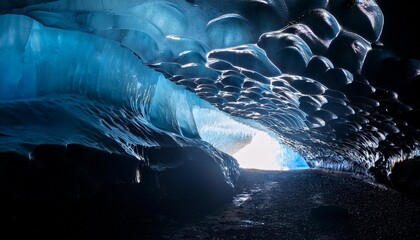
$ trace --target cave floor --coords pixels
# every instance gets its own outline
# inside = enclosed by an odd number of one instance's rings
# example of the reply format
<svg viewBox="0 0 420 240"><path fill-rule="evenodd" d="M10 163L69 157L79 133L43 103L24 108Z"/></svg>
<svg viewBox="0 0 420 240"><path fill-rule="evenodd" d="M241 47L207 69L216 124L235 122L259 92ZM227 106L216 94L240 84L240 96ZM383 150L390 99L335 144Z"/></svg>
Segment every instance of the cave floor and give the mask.
<svg viewBox="0 0 420 240"><path fill-rule="evenodd" d="M233 201L207 213L170 216L161 215L152 220L153 227L149 229L146 237L153 239L324 239L420 239L420 208L417 200L409 198L393 190L378 186L348 174L327 172L315 170L291 171L287 172L248 170L242 170L241 176L237 184L235 197Z"/></svg>
<svg viewBox="0 0 420 240"><path fill-rule="evenodd" d="M284 172L253 170L241 170L241 174L236 186L233 200L216 207L210 207L206 205L198 205L199 210L183 209L176 211L140 216L143 210L136 210L133 204L102 203L107 200L97 201L105 206L90 205L86 206L60 209L34 204L21 210L20 218L12 219L12 228L0 223L0 239L26 239L38 236L42 239L91 239L112 240L169 239L294 239L420 239L420 201L390 189L370 183L365 180L343 173L336 173L317 170L305 170ZM0 219L6 215L10 206L1 204ZM130 195L121 198L130 202Z"/></svg>

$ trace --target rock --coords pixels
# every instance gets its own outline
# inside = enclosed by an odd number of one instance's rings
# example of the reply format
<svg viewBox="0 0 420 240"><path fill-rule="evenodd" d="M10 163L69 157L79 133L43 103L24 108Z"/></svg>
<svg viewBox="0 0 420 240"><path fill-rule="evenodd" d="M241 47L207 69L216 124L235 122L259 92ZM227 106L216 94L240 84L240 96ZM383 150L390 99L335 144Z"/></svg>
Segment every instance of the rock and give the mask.
<svg viewBox="0 0 420 240"><path fill-rule="evenodd" d="M420 172L420 157L415 157L415 158L399 162L395 164L391 171L390 177L392 184L396 190L403 192L407 194L414 195L420 198L420 175L417 174Z"/></svg>

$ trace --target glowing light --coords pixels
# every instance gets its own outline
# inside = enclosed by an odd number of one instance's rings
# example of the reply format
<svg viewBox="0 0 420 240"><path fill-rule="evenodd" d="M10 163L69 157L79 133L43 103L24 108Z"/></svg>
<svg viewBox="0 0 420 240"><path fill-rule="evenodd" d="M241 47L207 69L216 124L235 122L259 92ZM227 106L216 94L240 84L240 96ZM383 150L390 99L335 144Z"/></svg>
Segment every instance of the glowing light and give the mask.
<svg viewBox="0 0 420 240"><path fill-rule="evenodd" d="M267 133L260 131L259 130L250 143L233 155L237 159L239 163L242 168L249 168L267 170L279 170L302 169L308 168L305 160L297 153L285 145L282 144L274 138Z"/></svg>
<svg viewBox="0 0 420 240"><path fill-rule="evenodd" d="M238 162L240 167L267 170L281 170L304 169L308 168L306 161L302 156L287 146L281 143L280 139L272 136L266 132L239 122L226 114L214 109L196 108L193 110L196 126L201 138L205 141L211 144L218 149L232 155Z"/></svg>
<svg viewBox="0 0 420 240"><path fill-rule="evenodd" d="M280 154L281 149L278 143L271 137L266 133L262 132L258 132L253 138L250 143L233 155L238 161L241 167L246 168L251 168L269 170L288 170L288 168L280 165L276 157Z"/></svg>

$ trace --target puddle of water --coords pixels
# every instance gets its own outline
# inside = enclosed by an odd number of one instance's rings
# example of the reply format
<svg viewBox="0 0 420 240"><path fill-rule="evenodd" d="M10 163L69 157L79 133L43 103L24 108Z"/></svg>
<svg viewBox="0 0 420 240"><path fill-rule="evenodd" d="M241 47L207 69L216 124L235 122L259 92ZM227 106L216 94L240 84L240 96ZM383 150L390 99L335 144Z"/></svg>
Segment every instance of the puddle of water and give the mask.
<svg viewBox="0 0 420 240"><path fill-rule="evenodd" d="M243 227L251 227L261 225L265 225L263 224L265 223L256 221L248 220L241 220L240 222L240 226Z"/></svg>
<svg viewBox="0 0 420 240"><path fill-rule="evenodd" d="M268 182L264 184L264 188L266 191L270 190L277 184L279 183L277 182L271 181L269 182Z"/></svg>
<svg viewBox="0 0 420 240"><path fill-rule="evenodd" d="M251 194L247 193L242 193L244 194L238 194L238 195L234 197L233 202L233 204L237 207L241 206L243 204L251 198Z"/></svg>

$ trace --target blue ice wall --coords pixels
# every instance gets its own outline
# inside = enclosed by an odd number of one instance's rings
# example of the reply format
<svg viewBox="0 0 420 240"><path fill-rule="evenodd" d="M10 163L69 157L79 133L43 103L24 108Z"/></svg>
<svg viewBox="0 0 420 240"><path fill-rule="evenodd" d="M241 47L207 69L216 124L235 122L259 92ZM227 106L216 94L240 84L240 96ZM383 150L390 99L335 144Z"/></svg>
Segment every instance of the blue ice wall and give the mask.
<svg viewBox="0 0 420 240"><path fill-rule="evenodd" d="M395 55L383 48L379 42L384 22L382 13L374 0L357 1L350 5L341 0L321 1L204 1L153 0L147 1L76 1L58 0L41 4L18 2L1 5L4 13L0 18L0 95L2 114L3 151L12 148L23 148L30 152L30 146L43 142L76 142L131 154L141 159L141 155L135 146L197 145L215 155L219 151L208 145L200 134L207 122L226 121L207 113L218 111L241 124L274 134L278 140L303 156L310 166L362 172L375 168L387 174L396 161L419 155L419 130L413 118L417 110L399 99L397 84L378 84L381 70L385 73L389 62L396 61L408 87L418 75L420 64L418 60L400 61ZM230 134L207 131L219 149L240 148L250 141L250 134ZM45 111L54 112L51 106L61 110L53 114L63 116L59 125ZM31 105L43 102L55 103L39 109ZM78 126L73 135L65 131L69 126ZM36 119L36 127L24 118ZM25 131L36 132L32 137L26 136ZM48 129L58 134L53 138Z"/></svg>

